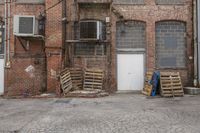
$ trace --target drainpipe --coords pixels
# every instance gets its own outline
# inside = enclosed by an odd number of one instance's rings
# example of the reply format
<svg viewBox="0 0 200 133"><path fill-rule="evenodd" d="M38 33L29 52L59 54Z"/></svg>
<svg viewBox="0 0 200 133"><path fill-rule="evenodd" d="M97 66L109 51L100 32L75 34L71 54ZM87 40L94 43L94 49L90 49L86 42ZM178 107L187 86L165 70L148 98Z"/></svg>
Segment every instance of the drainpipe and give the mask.
<svg viewBox="0 0 200 133"><path fill-rule="evenodd" d="M4 35L5 33L4 38L5 38L4 43L4 62L5 60L4 65L6 68L7 60L7 0L4 0L4 10L5 8L4 13L4 20L5 24Z"/></svg>
<svg viewBox="0 0 200 133"><path fill-rule="evenodd" d="M66 65L66 61L65 58L66 60L65 56L67 56L65 54L66 50L67 50L65 45L66 43L66 38L67 34L66 30L67 26L66 23L67 25L67 13L66 9L67 11L66 6L67 8L66 3L67 5L66 0L63 0L62 5L62 60L63 58L62 62L65 62L63 63L65 64L61 63L63 69Z"/></svg>
<svg viewBox="0 0 200 133"><path fill-rule="evenodd" d="M10 68L10 25L11 11L11 0L8 0L8 20L7 18L8 22L8 24L7 31L8 37L7 40L8 38L7 49L7 65L6 63L7 68Z"/></svg>
<svg viewBox="0 0 200 133"><path fill-rule="evenodd" d="M198 23L196 24L197 26L198 31L197 29L197 34L198 40L197 38L198 42L197 40L197 46L198 54L197 52L198 66L197 64L198 68L198 82L200 86L200 45L199 47L200 43L200 1L198 0L197 0L196 4L197 2L196 6L197 4L196 8L197 7L196 9L197 13L197 18L198 22L197 20Z"/></svg>
<svg viewBox="0 0 200 133"><path fill-rule="evenodd" d="M197 10L196 12L197 8L197 5L196 0L194 0L193 3L193 33L194 47L194 78L193 85L196 87L198 84L198 80L197 82L198 78L198 60L197 62L198 58L197 59L198 55L198 50L197 35Z"/></svg>

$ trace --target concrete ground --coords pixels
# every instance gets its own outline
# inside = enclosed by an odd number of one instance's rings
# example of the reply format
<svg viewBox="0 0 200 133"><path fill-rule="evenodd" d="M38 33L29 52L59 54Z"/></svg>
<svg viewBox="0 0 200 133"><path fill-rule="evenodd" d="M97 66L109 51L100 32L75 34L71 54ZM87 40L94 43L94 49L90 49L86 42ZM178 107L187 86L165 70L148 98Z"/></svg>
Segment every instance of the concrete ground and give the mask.
<svg viewBox="0 0 200 133"><path fill-rule="evenodd" d="M0 99L0 132L3 133L49 133L200 133L200 96L187 96L180 98L146 98L145 96L136 94L117 94L108 97L93 99L70 98L62 99L53 98L51 99Z"/></svg>

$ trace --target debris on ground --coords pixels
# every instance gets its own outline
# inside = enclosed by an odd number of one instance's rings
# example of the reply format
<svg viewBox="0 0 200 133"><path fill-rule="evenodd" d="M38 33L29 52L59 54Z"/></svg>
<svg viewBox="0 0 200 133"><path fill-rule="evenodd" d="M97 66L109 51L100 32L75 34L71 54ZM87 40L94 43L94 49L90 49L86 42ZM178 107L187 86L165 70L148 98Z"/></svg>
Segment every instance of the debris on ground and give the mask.
<svg viewBox="0 0 200 133"><path fill-rule="evenodd" d="M30 97L33 98L52 98L56 97L56 94L54 93L45 93L38 95Z"/></svg>
<svg viewBox="0 0 200 133"><path fill-rule="evenodd" d="M109 95L109 93L108 93L103 90L96 89L93 89L89 90L78 90L72 91L66 94L65 96L70 97L80 97L89 98L104 97Z"/></svg>

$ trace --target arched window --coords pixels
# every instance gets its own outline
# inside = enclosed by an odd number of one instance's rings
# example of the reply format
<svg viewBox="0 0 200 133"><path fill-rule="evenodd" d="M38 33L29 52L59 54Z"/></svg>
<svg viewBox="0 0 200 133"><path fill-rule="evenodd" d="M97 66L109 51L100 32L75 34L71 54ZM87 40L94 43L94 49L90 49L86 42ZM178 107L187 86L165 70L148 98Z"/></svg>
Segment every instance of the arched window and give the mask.
<svg viewBox="0 0 200 133"><path fill-rule="evenodd" d="M156 25L156 55L157 61L156 59L156 64L158 68L178 68L185 67L186 65L186 37L185 39L186 31L186 25L184 22L176 21L164 21L162 22L157 22Z"/></svg>

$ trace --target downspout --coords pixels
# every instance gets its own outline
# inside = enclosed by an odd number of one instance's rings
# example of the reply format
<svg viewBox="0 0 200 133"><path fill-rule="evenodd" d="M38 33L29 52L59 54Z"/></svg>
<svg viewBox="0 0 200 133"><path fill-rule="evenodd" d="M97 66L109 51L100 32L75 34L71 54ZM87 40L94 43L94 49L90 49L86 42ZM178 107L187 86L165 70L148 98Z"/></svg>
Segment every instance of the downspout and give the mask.
<svg viewBox="0 0 200 133"><path fill-rule="evenodd" d="M63 0L62 5L62 65L61 63L63 69L66 65L66 60L65 55L66 57L65 53L67 49L66 48L66 44L65 46L66 42L66 38L67 34L66 30L67 26L66 27L67 21L67 11L66 6L67 8L66 3L67 5L66 0Z"/></svg>
<svg viewBox="0 0 200 133"><path fill-rule="evenodd" d="M5 40L4 41L4 59L5 63L4 61L4 67L6 67L7 61L7 0L4 0L4 10L5 8L4 13L4 20L5 24L4 35Z"/></svg>
<svg viewBox="0 0 200 133"><path fill-rule="evenodd" d="M197 85L200 85L200 52L199 54L200 50L200 45L199 47L200 43L200 1L198 0L197 0L196 4L197 2L197 7L196 5L197 9L196 7L197 14L196 12L197 18L197 22L199 22L195 25L197 25L197 30L198 28L197 33L197 59L198 65L197 63L198 73L198 82L199 84Z"/></svg>
<svg viewBox="0 0 200 133"><path fill-rule="evenodd" d="M198 84L198 80L197 82L198 78L198 57L197 59L198 55L198 50L197 35L197 10L196 12L197 8L197 5L196 0L194 0L193 3L193 35L194 49L194 76L193 85L196 87Z"/></svg>
<svg viewBox="0 0 200 133"><path fill-rule="evenodd" d="M11 14L10 16L11 10L11 0L8 0L8 20L7 18L8 22L8 28L7 26L8 30L7 28L8 37L7 40L8 38L7 51L7 62L6 67L9 68L10 68L10 22Z"/></svg>

